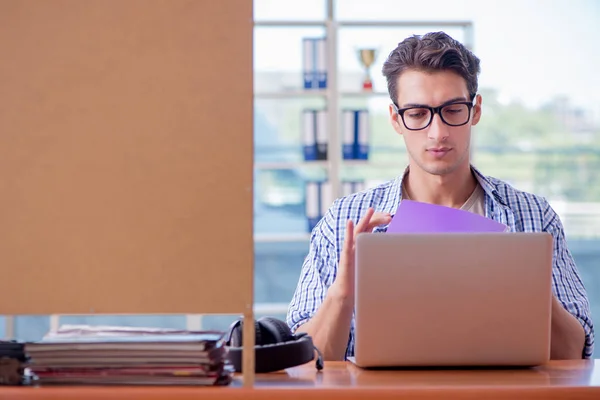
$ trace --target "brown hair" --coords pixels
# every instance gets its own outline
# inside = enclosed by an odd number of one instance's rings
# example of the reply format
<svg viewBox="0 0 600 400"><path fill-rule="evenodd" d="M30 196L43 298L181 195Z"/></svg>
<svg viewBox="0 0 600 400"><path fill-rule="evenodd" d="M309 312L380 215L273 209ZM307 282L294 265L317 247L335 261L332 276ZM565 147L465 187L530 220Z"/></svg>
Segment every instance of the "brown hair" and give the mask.
<svg viewBox="0 0 600 400"><path fill-rule="evenodd" d="M431 32L422 36L414 35L403 40L389 55L383 65L382 72L386 78L389 95L393 102L397 104L397 79L403 71L410 69L427 72L448 70L453 71L465 79L471 100L475 97L478 89L478 75L480 71L480 60L462 44L443 32Z"/></svg>

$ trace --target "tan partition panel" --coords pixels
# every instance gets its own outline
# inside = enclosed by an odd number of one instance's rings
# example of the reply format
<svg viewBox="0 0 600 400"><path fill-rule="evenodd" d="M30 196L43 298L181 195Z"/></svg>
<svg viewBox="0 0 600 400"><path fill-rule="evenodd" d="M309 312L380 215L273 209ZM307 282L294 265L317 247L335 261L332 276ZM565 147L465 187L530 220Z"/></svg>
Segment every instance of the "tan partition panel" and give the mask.
<svg viewBox="0 0 600 400"><path fill-rule="evenodd" d="M252 208L252 1L241 0L0 0L0 314L95 313L240 313L252 308L253 265Z"/></svg>

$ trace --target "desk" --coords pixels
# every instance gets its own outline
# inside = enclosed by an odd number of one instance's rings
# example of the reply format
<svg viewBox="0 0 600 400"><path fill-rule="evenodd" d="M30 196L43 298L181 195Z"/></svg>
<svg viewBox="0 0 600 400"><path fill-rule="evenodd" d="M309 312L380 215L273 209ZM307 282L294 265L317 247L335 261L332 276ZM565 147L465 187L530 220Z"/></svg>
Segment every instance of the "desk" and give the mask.
<svg viewBox="0 0 600 400"><path fill-rule="evenodd" d="M546 366L528 369L431 370L363 370L345 362L327 362L322 372L317 372L312 363L271 374L257 374L254 388L241 388L241 376L229 387L174 388L168 387L11 387L0 388L0 399L31 400L115 399L176 400L201 399L205 400L220 399L250 400L255 399L290 400L343 399L347 400L368 398L385 399L399 398L406 399L523 399L600 399L600 360L579 360L575 361L553 361Z"/></svg>

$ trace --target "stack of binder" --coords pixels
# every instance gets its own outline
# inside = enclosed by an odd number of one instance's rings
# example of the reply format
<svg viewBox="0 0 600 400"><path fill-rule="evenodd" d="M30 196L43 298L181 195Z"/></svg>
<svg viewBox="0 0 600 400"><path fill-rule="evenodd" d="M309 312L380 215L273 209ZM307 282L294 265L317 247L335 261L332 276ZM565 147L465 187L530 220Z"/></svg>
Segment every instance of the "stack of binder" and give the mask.
<svg viewBox="0 0 600 400"><path fill-rule="evenodd" d="M37 342L27 342L24 347L30 357L29 366L35 383L43 385L54 384L134 385L228 385L232 380L234 370L227 360L223 333L210 331L198 332L168 330L118 329L79 331L69 328L55 335L50 335Z"/></svg>

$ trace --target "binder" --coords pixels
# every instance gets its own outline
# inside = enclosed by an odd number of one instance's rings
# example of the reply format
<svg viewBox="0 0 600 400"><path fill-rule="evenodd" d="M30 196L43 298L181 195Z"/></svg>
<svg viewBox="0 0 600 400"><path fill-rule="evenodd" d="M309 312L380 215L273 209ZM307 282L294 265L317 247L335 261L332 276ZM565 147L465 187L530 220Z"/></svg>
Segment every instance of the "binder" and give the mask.
<svg viewBox="0 0 600 400"><path fill-rule="evenodd" d="M370 122L370 115L368 110L357 110L356 115L356 137L355 158L361 160L367 160L369 153Z"/></svg>
<svg viewBox="0 0 600 400"><path fill-rule="evenodd" d="M347 109L342 111L342 145L343 159L348 160L352 159L361 160L367 160L369 156L370 122L370 117L369 110L365 109Z"/></svg>
<svg viewBox="0 0 600 400"><path fill-rule="evenodd" d="M343 160L349 160L354 159L355 137L355 126L354 122L355 118L355 114L354 110L347 109L342 111L342 142Z"/></svg>
<svg viewBox="0 0 600 400"><path fill-rule="evenodd" d="M314 40L311 38L303 38L303 44L302 42L303 52L303 85L304 89L311 89L313 85L314 78L313 77L316 70L315 61L315 55L313 50L314 46Z"/></svg>
<svg viewBox="0 0 600 400"><path fill-rule="evenodd" d="M327 181L322 181L324 182L320 182L320 201L319 205L320 209L320 218L323 218L330 206L332 205L334 197L331 188L331 183Z"/></svg>
<svg viewBox="0 0 600 400"><path fill-rule="evenodd" d="M307 224L308 232L312 232L315 227L320 219L320 205L319 182L312 182L310 181L305 183L305 212L307 220Z"/></svg>
<svg viewBox="0 0 600 400"><path fill-rule="evenodd" d="M317 159L316 132L316 114L315 110L309 109L304 109L302 112L302 140L304 160L307 161L313 161Z"/></svg>
<svg viewBox="0 0 600 400"><path fill-rule="evenodd" d="M302 49L303 47L303 85L304 89L323 89L327 88L328 71L327 70L327 45L325 37L316 37L311 38L303 38Z"/></svg>
<svg viewBox="0 0 600 400"><path fill-rule="evenodd" d="M315 128L316 136L316 160L327 160L328 148L327 116L327 110L315 110L316 118Z"/></svg>
<svg viewBox="0 0 600 400"><path fill-rule="evenodd" d="M317 87L320 89L326 89L327 87L328 76L327 71L327 48L326 38L322 37L315 40L316 44L316 59Z"/></svg>

